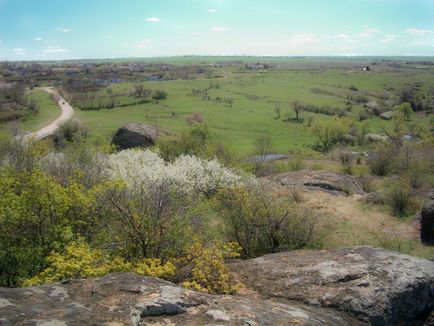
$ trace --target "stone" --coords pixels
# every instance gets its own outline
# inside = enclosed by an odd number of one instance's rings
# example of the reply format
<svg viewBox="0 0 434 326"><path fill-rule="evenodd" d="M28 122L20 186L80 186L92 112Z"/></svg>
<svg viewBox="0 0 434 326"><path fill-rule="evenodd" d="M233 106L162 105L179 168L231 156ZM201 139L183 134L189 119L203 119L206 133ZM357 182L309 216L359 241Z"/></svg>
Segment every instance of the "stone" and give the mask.
<svg viewBox="0 0 434 326"><path fill-rule="evenodd" d="M283 303L264 298L237 295L233 296L214 295L191 291L161 279L139 276L132 273L118 273L99 278L72 280L63 284L55 284L29 288L0 288L0 297L3 304L0 308L1 326L12 325L134 325L247 325L298 325L302 324L317 325L363 325L358 320L341 312L326 308L306 306L298 303ZM60 287L66 296L49 296L53 291L58 292Z"/></svg>
<svg viewBox="0 0 434 326"><path fill-rule="evenodd" d="M390 138L386 135L382 135L371 133L369 133L365 135L365 140L368 142L376 143L379 142L386 142L390 140Z"/></svg>
<svg viewBox="0 0 434 326"><path fill-rule="evenodd" d="M425 203L425 204L422 209L421 214L421 242L427 245L434 245L434 200L430 200Z"/></svg>
<svg viewBox="0 0 434 326"><path fill-rule="evenodd" d="M168 133L157 128L152 126L138 123L129 123L117 130L116 134L113 137L112 142L117 148L122 150L137 147L149 147L155 145L156 140L160 137L164 135L168 135Z"/></svg>
<svg viewBox="0 0 434 326"><path fill-rule="evenodd" d="M259 258L242 261L235 261L229 264L231 270L249 289L257 291L263 296L291 302L300 302L325 308L332 308L345 312L362 321L375 325L416 325L420 316L427 316L434 307L434 262L390 251L363 246L345 249L311 251L305 250L267 255Z"/></svg>
<svg viewBox="0 0 434 326"><path fill-rule="evenodd" d="M389 251L367 247L356 247L346 249L324 250L305 250L273 254L249 260L233 260L227 263L235 278L244 283L245 287L239 295L215 295L192 291L158 278L143 277L133 273L117 273L98 278L70 280L65 282L26 288L0 288L0 325L105 325L109 326L136 325L274 325L417 325L429 319L434 303L434 262Z"/></svg>
<svg viewBox="0 0 434 326"><path fill-rule="evenodd" d="M278 183L283 186L294 187L303 187L311 189L321 189L336 194L357 194L364 195L365 193L360 182L354 177L346 174L334 172L312 171L303 170L305 171L298 171L281 174L270 177L270 179Z"/></svg>
<svg viewBox="0 0 434 326"><path fill-rule="evenodd" d="M380 118L384 119L385 120L391 120L396 114L396 112L394 111L388 111L384 112L380 114Z"/></svg>

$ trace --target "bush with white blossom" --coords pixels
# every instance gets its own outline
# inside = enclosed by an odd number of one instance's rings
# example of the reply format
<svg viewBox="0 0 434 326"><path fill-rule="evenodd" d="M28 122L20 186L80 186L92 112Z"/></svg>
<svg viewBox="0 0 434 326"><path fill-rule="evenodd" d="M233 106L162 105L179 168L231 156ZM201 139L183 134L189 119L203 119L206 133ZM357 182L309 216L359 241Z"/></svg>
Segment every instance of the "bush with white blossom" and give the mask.
<svg viewBox="0 0 434 326"><path fill-rule="evenodd" d="M164 182L168 182L179 191L186 194L211 194L220 188L232 187L240 185L242 178L230 169L223 166L216 160L205 161L195 156L185 155L181 155L171 163L165 162L158 154L148 150L126 150L108 156L108 172L110 177L123 179L130 187L136 187L157 184Z"/></svg>

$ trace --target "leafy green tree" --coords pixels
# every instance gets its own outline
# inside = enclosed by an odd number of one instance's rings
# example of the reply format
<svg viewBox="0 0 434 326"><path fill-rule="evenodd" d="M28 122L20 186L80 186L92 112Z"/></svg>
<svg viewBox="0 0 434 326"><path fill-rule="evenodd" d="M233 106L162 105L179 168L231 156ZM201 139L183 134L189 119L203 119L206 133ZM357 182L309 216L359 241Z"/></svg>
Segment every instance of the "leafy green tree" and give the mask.
<svg viewBox="0 0 434 326"><path fill-rule="evenodd" d="M397 106L395 106L394 110L403 115L405 119L409 120L411 117L413 113L413 110L410 104L411 103L405 102Z"/></svg>

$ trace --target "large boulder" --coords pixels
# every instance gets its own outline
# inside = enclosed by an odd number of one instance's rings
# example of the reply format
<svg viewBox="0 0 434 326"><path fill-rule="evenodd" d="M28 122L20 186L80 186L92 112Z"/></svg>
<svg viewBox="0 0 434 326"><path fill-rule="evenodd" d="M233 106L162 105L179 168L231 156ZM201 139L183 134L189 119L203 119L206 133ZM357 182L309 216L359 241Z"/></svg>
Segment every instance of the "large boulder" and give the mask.
<svg viewBox="0 0 434 326"><path fill-rule="evenodd" d="M423 207L421 213L421 240L424 244L429 245L434 245L434 200L430 200L426 202L426 203Z"/></svg>
<svg viewBox="0 0 434 326"><path fill-rule="evenodd" d="M252 289L267 297L304 303L311 306L333 308L347 313L365 322L375 325L416 325L419 319L427 316L434 306L434 262L385 250L368 247L356 247L348 249L310 251L299 251L273 254L254 259L243 261L237 261L230 264L230 268L240 281Z"/></svg>
<svg viewBox="0 0 434 326"><path fill-rule="evenodd" d="M118 129L111 142L120 149L125 149L137 147L148 147L153 146L158 138L163 135L167 134L167 133L153 126L137 123L129 123L124 126Z"/></svg>
<svg viewBox="0 0 434 326"><path fill-rule="evenodd" d="M365 193L360 182L354 177L346 174L334 172L312 171L303 170L305 171L298 171L281 174L270 177L270 179L278 183L283 186L294 187L304 187L308 189L321 189L336 194L358 194L363 195Z"/></svg>
<svg viewBox="0 0 434 326"><path fill-rule="evenodd" d="M317 325L357 325L362 324L354 318L343 313L318 307L311 307L296 303L284 303L252 296L219 296L190 291L161 279L142 277L131 273L109 274L102 278L69 281L68 283L16 289L0 288L0 325L103 325L111 326L126 325L298 325L302 324Z"/></svg>

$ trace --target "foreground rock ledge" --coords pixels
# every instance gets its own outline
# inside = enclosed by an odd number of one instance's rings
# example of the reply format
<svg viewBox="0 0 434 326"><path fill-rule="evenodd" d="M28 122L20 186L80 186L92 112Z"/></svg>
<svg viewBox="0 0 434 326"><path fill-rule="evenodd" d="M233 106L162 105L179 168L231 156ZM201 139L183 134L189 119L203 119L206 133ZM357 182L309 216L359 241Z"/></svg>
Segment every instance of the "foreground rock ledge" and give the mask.
<svg viewBox="0 0 434 326"><path fill-rule="evenodd" d="M368 247L356 247L348 249L309 251L299 251L267 255L259 258L245 261L238 261L230 264L230 268L240 281L267 297L302 302L309 305L333 308L347 313L361 320L376 325L390 325L403 324L414 325L416 321L425 319L434 306L434 262L427 260L380 249Z"/></svg>
<svg viewBox="0 0 434 326"><path fill-rule="evenodd" d="M379 325L396 324L417 324L416 319L429 311L433 303L434 263L429 261L369 247L359 247L351 249L324 251L302 251L269 255L252 260L231 262L230 266L238 278L242 279L247 286L257 290L245 289L243 295L231 296L208 295L187 290L161 279L142 277L131 273L111 274L101 278L78 280L36 287L14 289L0 288L0 325L162 325L360 325L370 323Z"/></svg>

